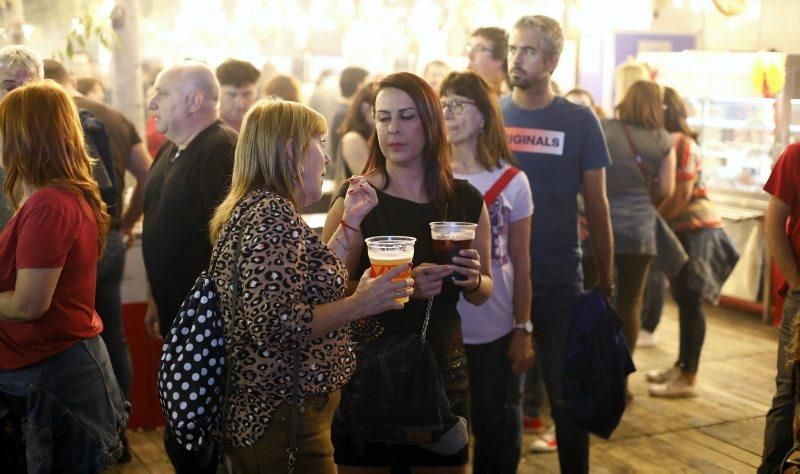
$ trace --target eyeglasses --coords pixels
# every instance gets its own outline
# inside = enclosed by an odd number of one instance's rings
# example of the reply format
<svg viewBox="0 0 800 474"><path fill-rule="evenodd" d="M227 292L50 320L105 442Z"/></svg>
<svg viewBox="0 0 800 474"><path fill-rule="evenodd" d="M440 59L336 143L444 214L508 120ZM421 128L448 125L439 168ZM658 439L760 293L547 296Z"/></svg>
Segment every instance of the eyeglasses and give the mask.
<svg viewBox="0 0 800 474"><path fill-rule="evenodd" d="M488 48L482 45L477 45L467 44L465 47L465 51L467 55L473 51L476 53L483 53L492 52L491 48Z"/></svg>
<svg viewBox="0 0 800 474"><path fill-rule="evenodd" d="M464 110L464 105L469 104L475 105L475 102L458 99L453 99L448 101L446 100L441 100L441 104L442 108L445 112L449 109L452 114L456 115L460 115Z"/></svg>

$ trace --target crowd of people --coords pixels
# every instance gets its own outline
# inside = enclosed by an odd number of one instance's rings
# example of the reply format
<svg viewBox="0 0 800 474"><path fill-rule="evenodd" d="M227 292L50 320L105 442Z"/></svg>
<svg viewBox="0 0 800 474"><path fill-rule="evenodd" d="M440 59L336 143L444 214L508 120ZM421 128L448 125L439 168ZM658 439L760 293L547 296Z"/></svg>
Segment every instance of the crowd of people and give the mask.
<svg viewBox="0 0 800 474"><path fill-rule="evenodd" d="M544 16L524 16L508 32L496 27L477 28L466 47L470 69L453 72L443 60L429 63L420 76L405 71L378 77L357 66L341 71L339 100L325 100L321 93L306 107L294 77L264 73L248 62L229 58L215 69L200 60L183 61L160 70L149 92L147 145L124 115L103 104L104 84L92 78L74 80L63 66L19 45L0 49L0 137L5 194L0 251L0 412L7 465L31 472L94 471L131 458L125 435L133 370L123 329L120 293L126 246L133 241L132 227L143 217L142 249L148 283L147 330L152 338L166 340L187 292L205 268L216 286L227 354L223 438L188 448L170 428L164 431L165 449L177 473L215 473L221 459L234 472L296 471L321 473L466 472L469 462L476 473L516 473L523 451L557 451L562 472L589 472L589 430L572 416L564 382L573 305L585 288L597 287L617 308L627 346L633 351L641 330L652 339L660 315L667 279L680 312L679 354L675 366L646 373L651 397L694 397L705 330L704 301L715 302L738 257L704 188L700 150L678 91L641 77L619 90L619 103L608 118L586 90L576 88L560 97L552 80L565 42L559 22ZM795 204L798 150L794 144L783 154L765 188L771 195L766 221L768 242L788 283L778 358L777 394L767 418L763 472L774 472L793 443L794 390L788 361L800 359L800 322L792 325L800 300L798 208ZM385 234L415 238L412 261L382 274L372 271L368 239ZM446 262L437 258L429 224L445 220L472 224L475 239ZM321 234L304 222L302 209L322 199L324 177L337 183ZM129 198L122 199L126 171L136 180ZM538 434L531 446L522 447L523 430ZM547 399L553 424L543 422Z"/></svg>

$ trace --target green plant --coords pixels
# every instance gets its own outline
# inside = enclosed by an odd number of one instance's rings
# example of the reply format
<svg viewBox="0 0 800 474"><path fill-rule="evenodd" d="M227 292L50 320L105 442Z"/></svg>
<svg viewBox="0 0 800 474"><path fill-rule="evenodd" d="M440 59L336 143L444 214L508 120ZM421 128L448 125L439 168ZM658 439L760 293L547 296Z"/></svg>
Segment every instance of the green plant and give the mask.
<svg viewBox="0 0 800 474"><path fill-rule="evenodd" d="M113 49L119 40L111 27L110 20L100 20L87 13L82 16L74 18L72 22L72 27L66 38L66 47L65 52L66 58L72 58L75 53L86 48L87 43L95 38L100 44L108 49Z"/></svg>

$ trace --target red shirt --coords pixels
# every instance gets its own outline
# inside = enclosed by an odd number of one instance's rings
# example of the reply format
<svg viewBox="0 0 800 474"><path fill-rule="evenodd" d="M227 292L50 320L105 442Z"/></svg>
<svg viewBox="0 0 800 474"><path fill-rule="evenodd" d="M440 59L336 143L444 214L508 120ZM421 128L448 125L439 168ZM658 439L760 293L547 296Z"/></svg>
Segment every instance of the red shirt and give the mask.
<svg viewBox="0 0 800 474"><path fill-rule="evenodd" d="M787 226L787 231L795 257L800 257L800 142L788 146L775 164L768 180L764 187L765 191L781 200L790 207L790 211Z"/></svg>
<svg viewBox="0 0 800 474"><path fill-rule="evenodd" d="M14 290L18 269L45 268L62 268L50 307L39 319L29 322L14 322L0 321L0 369L16 369L30 365L63 351L80 340L97 336L103 329L102 323L94 309L96 274L98 255L98 227L88 203L65 188L46 187L33 194L7 224L0 237L0 292Z"/></svg>

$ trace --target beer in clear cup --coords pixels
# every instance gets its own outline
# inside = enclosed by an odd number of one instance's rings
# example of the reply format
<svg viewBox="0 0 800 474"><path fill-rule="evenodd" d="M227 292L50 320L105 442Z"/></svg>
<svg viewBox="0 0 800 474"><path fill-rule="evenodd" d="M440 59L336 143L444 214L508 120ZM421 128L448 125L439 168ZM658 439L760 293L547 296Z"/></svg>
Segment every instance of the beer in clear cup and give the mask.
<svg viewBox="0 0 800 474"><path fill-rule="evenodd" d="M371 266L370 276L374 278L387 272L399 265L405 265L408 269L393 279L393 281L397 281L411 277L411 268L414 252L414 246L416 239L412 237L402 236L376 236L365 239ZM409 301L409 297L401 297L395 300L400 303L405 303Z"/></svg>
<svg viewBox="0 0 800 474"><path fill-rule="evenodd" d="M449 265L453 264L453 257L459 256L460 250L472 248L477 224L465 222L432 222L430 224L433 243L433 247L436 263L442 265ZM446 279L466 280L468 276L455 272L450 277L446 277Z"/></svg>

